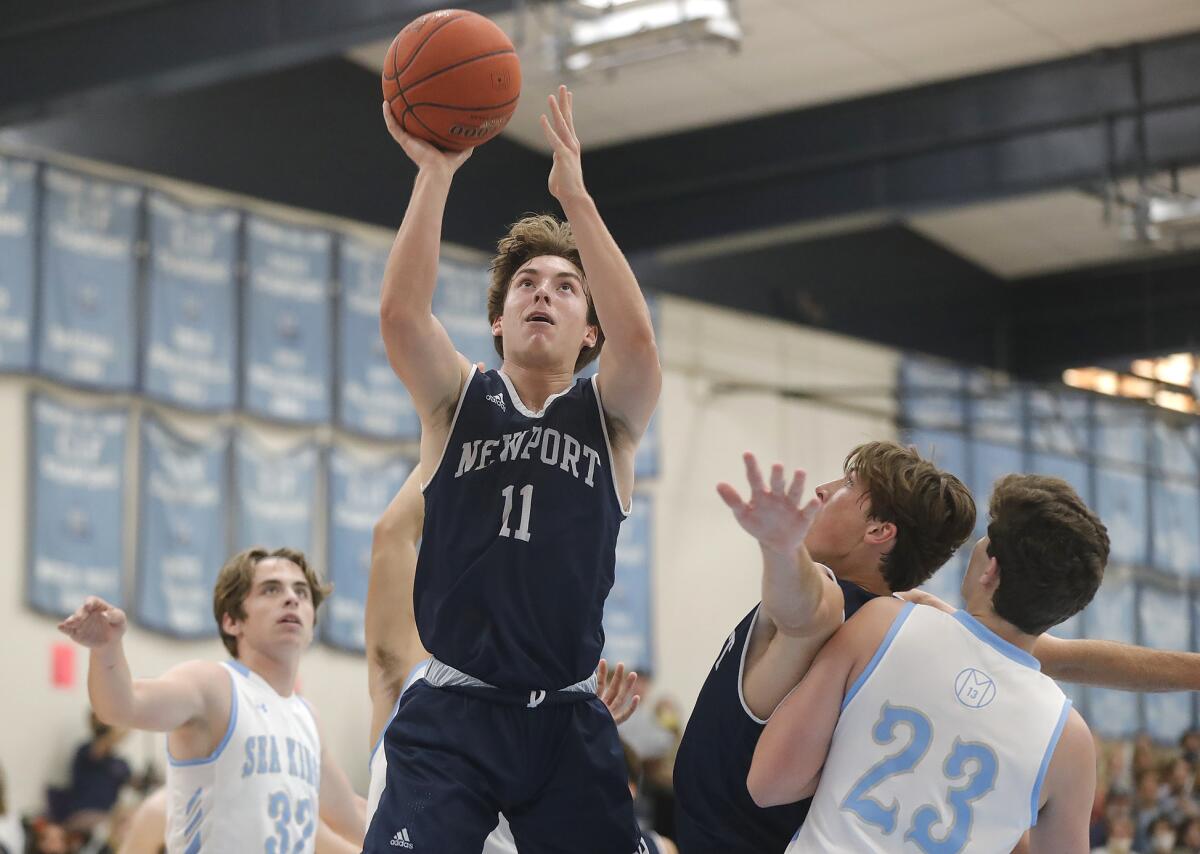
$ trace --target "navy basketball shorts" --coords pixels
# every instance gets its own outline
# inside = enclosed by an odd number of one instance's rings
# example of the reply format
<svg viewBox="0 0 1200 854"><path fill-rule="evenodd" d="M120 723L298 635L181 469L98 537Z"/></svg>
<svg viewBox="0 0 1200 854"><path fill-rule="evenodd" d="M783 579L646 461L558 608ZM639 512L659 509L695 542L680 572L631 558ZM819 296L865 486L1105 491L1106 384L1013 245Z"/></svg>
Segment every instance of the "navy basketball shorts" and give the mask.
<svg viewBox="0 0 1200 854"><path fill-rule="evenodd" d="M595 695L569 702L545 703L532 709L517 703L501 702L453 688L436 688L420 679L403 694L396 714L384 735L387 764L386 784L363 845L365 854L396 854L395 839L402 839L414 854L479 854L501 811L507 818L520 854L636 854L643 848L633 809L621 746L609 711Z"/></svg>

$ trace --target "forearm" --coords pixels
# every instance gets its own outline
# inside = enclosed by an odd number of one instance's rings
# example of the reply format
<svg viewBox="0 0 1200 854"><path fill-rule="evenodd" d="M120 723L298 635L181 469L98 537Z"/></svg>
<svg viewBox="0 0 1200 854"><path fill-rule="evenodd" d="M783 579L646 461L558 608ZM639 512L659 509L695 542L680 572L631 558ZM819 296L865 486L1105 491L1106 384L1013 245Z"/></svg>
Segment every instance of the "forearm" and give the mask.
<svg viewBox="0 0 1200 854"><path fill-rule="evenodd" d="M389 254L384 273L380 304L381 318L385 326L411 318L422 318L432 314L432 302L436 284L443 218L451 184L451 176L423 170L416 175L411 197L402 223Z"/></svg>
<svg viewBox="0 0 1200 854"><path fill-rule="evenodd" d="M315 854L359 854L362 848L362 832L360 831L355 838L357 842L352 842L338 834L328 825L323 820L319 825L315 841Z"/></svg>
<svg viewBox="0 0 1200 854"><path fill-rule="evenodd" d="M1041 663L1043 672L1057 680L1137 692L1159 692L1200 690L1200 654L1152 649L1110 641L1089 639L1069 640L1042 635L1035 644L1034 653Z"/></svg>
<svg viewBox="0 0 1200 854"><path fill-rule="evenodd" d="M762 608L779 632L791 635L828 634L836 629L836 625L828 625L822 606L825 586L823 575L803 546L791 554L782 554L766 546L761 546L763 561L762 590Z"/></svg>
<svg viewBox="0 0 1200 854"><path fill-rule="evenodd" d="M117 640L105 646L92 649L89 656L88 687L90 703L98 718L109 726L128 727L135 726L135 701L133 681L121 641Z"/></svg>
<svg viewBox="0 0 1200 854"><path fill-rule="evenodd" d="M657 365L657 352L649 309L630 265L606 226L592 198L586 193L560 200L576 241L596 311L605 335L605 352L625 357L642 358Z"/></svg>

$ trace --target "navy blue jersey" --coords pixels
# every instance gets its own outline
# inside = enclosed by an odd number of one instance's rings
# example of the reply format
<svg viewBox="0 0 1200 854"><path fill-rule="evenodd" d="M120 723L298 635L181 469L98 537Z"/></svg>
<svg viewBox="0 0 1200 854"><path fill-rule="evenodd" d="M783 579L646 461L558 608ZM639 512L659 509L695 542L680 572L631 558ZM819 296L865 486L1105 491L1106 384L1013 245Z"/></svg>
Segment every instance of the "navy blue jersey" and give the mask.
<svg viewBox="0 0 1200 854"><path fill-rule="evenodd" d="M755 805L745 785L757 742L767 722L756 718L742 700L742 676L745 657L760 605L755 607L736 627L724 645L701 690L683 736L674 765L674 785L676 800L676 842L682 854L781 854L806 817L811 800L763 809ZM850 582L838 581L844 595L846 620L875 596Z"/></svg>
<svg viewBox="0 0 1200 854"><path fill-rule="evenodd" d="M416 621L423 644L438 660L495 686L511 690L561 689L590 677L604 646L602 607L614 581L616 539L624 514L616 489L606 429L595 378L581 380L548 400L542 412L530 412L521 402L507 377L497 371L472 372L460 399L443 456L424 490L425 520L414 586Z"/></svg>

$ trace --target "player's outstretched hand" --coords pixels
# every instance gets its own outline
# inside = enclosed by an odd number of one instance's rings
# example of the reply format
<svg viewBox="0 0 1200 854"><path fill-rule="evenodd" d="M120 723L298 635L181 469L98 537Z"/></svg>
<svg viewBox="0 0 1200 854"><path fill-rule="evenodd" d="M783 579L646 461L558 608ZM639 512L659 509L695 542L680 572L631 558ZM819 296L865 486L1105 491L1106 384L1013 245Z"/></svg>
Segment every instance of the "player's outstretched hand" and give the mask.
<svg viewBox="0 0 1200 854"><path fill-rule="evenodd" d="M894 594L899 598L905 601L917 604L930 606L949 614L953 614L957 609L938 597L925 591L916 589Z"/></svg>
<svg viewBox="0 0 1200 854"><path fill-rule="evenodd" d="M548 180L548 190L562 204L587 195L583 179L581 160L581 146L573 124L573 96L565 85L560 85L556 93L548 96L548 114L541 115L540 120L544 135L553 152L553 163Z"/></svg>
<svg viewBox="0 0 1200 854"><path fill-rule="evenodd" d="M783 466L779 464L772 465L770 488L765 484L755 456L748 452L743 455L748 483L751 491L749 501L744 501L736 488L726 482L718 483L717 492L733 512L739 524L765 547L781 554L792 554L802 545L809 530L822 509L820 501L814 498L804 505L800 503L804 490L806 475L801 469L794 472L790 486L786 485Z"/></svg>
<svg viewBox="0 0 1200 854"><path fill-rule="evenodd" d="M606 659L601 659L597 671L597 694L605 704L617 725L624 723L635 711L640 701L640 695L632 694L637 677L636 672L631 671L625 675L625 664L620 662L610 673Z"/></svg>
<svg viewBox="0 0 1200 854"><path fill-rule="evenodd" d="M383 114L388 130L392 137L402 148L419 170L437 172L449 177L470 157L475 149L469 148L462 151L441 151L429 143L404 131L393 114L386 100L383 104Z"/></svg>
<svg viewBox="0 0 1200 854"><path fill-rule="evenodd" d="M87 598L81 607L74 613L58 624L58 629L76 642L89 649L93 649L108 645L123 636L126 628L126 616L123 610L115 607L98 597L92 596Z"/></svg>

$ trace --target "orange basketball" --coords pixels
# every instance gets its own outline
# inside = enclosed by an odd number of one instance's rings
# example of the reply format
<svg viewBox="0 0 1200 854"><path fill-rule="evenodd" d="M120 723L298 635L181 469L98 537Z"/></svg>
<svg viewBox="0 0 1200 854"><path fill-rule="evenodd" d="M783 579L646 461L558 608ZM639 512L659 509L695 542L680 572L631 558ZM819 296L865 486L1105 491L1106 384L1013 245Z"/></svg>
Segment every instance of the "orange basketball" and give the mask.
<svg viewBox="0 0 1200 854"><path fill-rule="evenodd" d="M520 94L521 76L520 63L510 39L495 23L476 13L464 10L444 10L427 13L410 23L396 36L388 50L382 74L383 93L402 129L445 150L461 150L478 145L499 134L512 116Z"/></svg>

